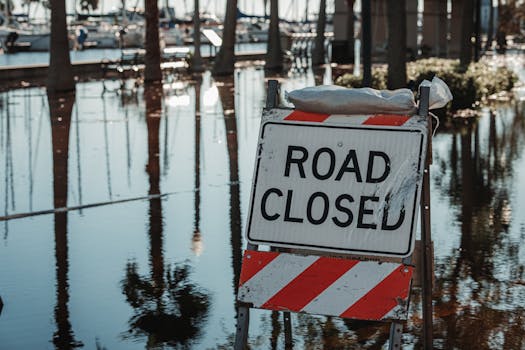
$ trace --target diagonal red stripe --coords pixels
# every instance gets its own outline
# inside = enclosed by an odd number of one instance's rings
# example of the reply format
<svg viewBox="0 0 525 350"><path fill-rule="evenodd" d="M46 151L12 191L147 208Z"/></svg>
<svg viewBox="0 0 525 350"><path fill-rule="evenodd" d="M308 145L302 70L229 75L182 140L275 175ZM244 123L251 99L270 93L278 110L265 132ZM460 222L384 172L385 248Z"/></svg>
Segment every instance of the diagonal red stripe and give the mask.
<svg viewBox="0 0 525 350"><path fill-rule="evenodd" d="M276 294L260 307L273 310L288 310L297 312L302 309L323 291L359 262L358 260L339 259L327 257L320 257L311 265Z"/></svg>
<svg viewBox="0 0 525 350"><path fill-rule="evenodd" d="M284 118L284 120L300 121L315 122L322 122L326 120L330 115L331 114L324 114L307 112L298 110L294 110L293 112Z"/></svg>
<svg viewBox="0 0 525 350"><path fill-rule="evenodd" d="M412 276L413 267L403 265L395 270L376 286L340 315L340 317L347 318L351 318L365 320L380 320L398 304L398 298L406 301L409 292L410 280Z"/></svg>
<svg viewBox="0 0 525 350"><path fill-rule="evenodd" d="M395 126L399 126L403 125L406 121L410 119L410 117L409 116L389 114L378 114L380 115L375 115L368 118L363 124L366 125L376 125Z"/></svg>
<svg viewBox="0 0 525 350"><path fill-rule="evenodd" d="M259 251L245 250L243 258L241 273L240 275L239 286L243 285L247 281L251 278L276 258L280 254L277 252L271 252Z"/></svg>

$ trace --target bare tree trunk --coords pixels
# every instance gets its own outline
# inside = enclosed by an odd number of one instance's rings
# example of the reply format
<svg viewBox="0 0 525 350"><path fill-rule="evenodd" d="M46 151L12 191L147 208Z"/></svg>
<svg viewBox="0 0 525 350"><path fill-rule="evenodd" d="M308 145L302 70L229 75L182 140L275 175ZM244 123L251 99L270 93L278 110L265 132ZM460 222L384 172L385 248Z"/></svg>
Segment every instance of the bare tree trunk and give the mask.
<svg viewBox="0 0 525 350"><path fill-rule="evenodd" d="M406 67L406 7L405 0L399 0L395 1L387 1L388 35L388 48L387 52L388 72L387 85L388 89L395 89L405 87L407 82Z"/></svg>
<svg viewBox="0 0 525 350"><path fill-rule="evenodd" d="M463 4L462 19L461 43L460 52L460 66L462 70L466 70L471 62L472 58L473 45L471 39L472 41L473 28L474 0L464 0Z"/></svg>
<svg viewBox="0 0 525 350"><path fill-rule="evenodd" d="M314 48L312 52L312 66L320 65L325 63L325 50L324 46L325 40L326 13L326 0L320 0L320 4L319 15L317 25L317 34L315 40L315 44Z"/></svg>
<svg viewBox="0 0 525 350"><path fill-rule="evenodd" d="M213 70L213 75L219 76L223 75L231 75L234 71L235 55L234 50L236 31L236 22L237 0L227 0L226 6L226 10L223 33L223 41L216 58Z"/></svg>
<svg viewBox="0 0 525 350"><path fill-rule="evenodd" d="M146 27L145 44L144 46L146 51L145 56L145 67L144 78L145 82L154 82L162 80L162 73L160 65L161 61L160 45L159 40L159 13L157 0L145 0L145 11Z"/></svg>
<svg viewBox="0 0 525 350"><path fill-rule="evenodd" d="M201 36L200 29L200 15L199 10L200 12L199 0L194 0L194 18L193 16L194 30L193 36L194 40L194 53L192 57L190 70L194 72L203 72L204 70L202 59L200 51L200 40Z"/></svg>
<svg viewBox="0 0 525 350"><path fill-rule="evenodd" d="M270 17L270 22L269 35L267 47L266 62L265 69L269 70L278 71L282 70L283 66L283 55L281 46L279 24L278 4L278 0L271 0Z"/></svg>
<svg viewBox="0 0 525 350"><path fill-rule="evenodd" d="M47 78L47 91L52 94L62 92L66 92L75 90L75 83L70 59L66 15L65 0L51 0L51 26L50 49L50 59Z"/></svg>
<svg viewBox="0 0 525 350"><path fill-rule="evenodd" d="M362 85L365 87L371 87L371 53L372 37L371 14L371 0L362 0L362 49L361 47L362 55L363 74L363 78Z"/></svg>

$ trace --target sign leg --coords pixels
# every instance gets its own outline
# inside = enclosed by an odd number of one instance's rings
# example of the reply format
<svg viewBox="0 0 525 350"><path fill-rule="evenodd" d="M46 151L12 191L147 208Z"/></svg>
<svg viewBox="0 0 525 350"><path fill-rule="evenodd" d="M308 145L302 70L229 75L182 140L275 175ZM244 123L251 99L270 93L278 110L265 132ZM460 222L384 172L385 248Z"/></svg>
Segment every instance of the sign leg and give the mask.
<svg viewBox="0 0 525 350"><path fill-rule="evenodd" d="M249 308L245 306L238 306L236 334L234 348L236 350L244 350L246 347L248 335L249 323Z"/></svg>
<svg viewBox="0 0 525 350"><path fill-rule="evenodd" d="M285 349L292 349L293 344L292 335L291 316L290 312L283 312L284 329L285 341Z"/></svg>
<svg viewBox="0 0 525 350"><path fill-rule="evenodd" d="M394 320L390 326L390 336L388 346L388 350L397 350L401 349L401 336L403 333L403 324L400 322L395 322Z"/></svg>
<svg viewBox="0 0 525 350"><path fill-rule="evenodd" d="M391 324L389 342L389 350L397 350L401 349L401 339L403 328L403 324L399 322L392 322Z"/></svg>
<svg viewBox="0 0 525 350"><path fill-rule="evenodd" d="M433 267L432 244L431 233L430 210L430 184L429 167L431 163L431 139L429 136L427 151L427 160L424 171L421 201L421 230L422 250L421 254L422 268L422 287L423 293L422 297L423 325L423 340L424 348L429 350L433 348L433 326L432 287ZM429 134L431 131L431 120L428 116Z"/></svg>
<svg viewBox="0 0 525 350"><path fill-rule="evenodd" d="M278 93L279 87L279 82L276 80L269 80L268 83L267 93L266 108L268 109L275 108L278 106L279 92Z"/></svg>

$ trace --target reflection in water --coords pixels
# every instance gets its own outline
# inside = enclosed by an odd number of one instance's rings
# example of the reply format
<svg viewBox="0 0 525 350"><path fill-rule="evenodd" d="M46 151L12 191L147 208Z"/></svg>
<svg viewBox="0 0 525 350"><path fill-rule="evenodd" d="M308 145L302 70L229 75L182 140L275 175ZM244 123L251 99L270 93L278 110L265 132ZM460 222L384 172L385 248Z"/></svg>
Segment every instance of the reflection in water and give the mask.
<svg viewBox="0 0 525 350"><path fill-rule="evenodd" d="M138 274L138 265L134 262L128 262L126 269L126 276L123 282L123 289L127 302L135 309L135 314L129 321L130 326L129 333L123 337L128 338L137 338L146 337L148 348L155 348L164 344L172 346L187 346L200 337L203 323L206 319L210 304L208 295L191 282L190 272L190 266L186 264L176 265L172 268L166 267L166 279L162 286L158 286L153 279L143 277Z"/></svg>
<svg viewBox="0 0 525 350"><path fill-rule="evenodd" d="M205 321L210 303L208 296L190 281L190 266L186 264L178 265L171 267L164 264L163 251L163 218L161 197L155 197L149 201L150 277L141 277L138 272L139 268L136 262L131 261L126 264L126 275L122 283L122 290L126 297L127 302L134 308L135 314L129 321L130 329L125 338L136 338L147 337L147 348L153 348L166 344L172 346L187 346L200 336L201 325ZM159 132L161 119L162 86L158 85L145 86L144 96L146 103L146 120L148 135L148 162L146 168L149 179L149 195L160 194Z"/></svg>
<svg viewBox="0 0 525 350"><path fill-rule="evenodd" d="M470 121L453 132L450 150L450 162L438 162L439 168L434 176L444 179L437 182L441 194L450 198L450 205L460 208L458 220L462 229L457 254L436 266L440 278L436 278L435 311L439 321L434 329L436 339L442 339L445 348L467 349L475 343L477 349L519 349L525 347L525 307L514 307L522 304L524 268L519 256L520 242L509 238L513 180L512 162L522 155L525 127L522 113L511 117L491 113L480 122ZM502 273L501 266L506 266L506 272ZM507 311L510 306L514 312Z"/></svg>
<svg viewBox="0 0 525 350"><path fill-rule="evenodd" d="M200 212L201 190L201 177L200 179L201 168L201 98L200 94L202 81L202 75L196 76L195 89L195 129L194 134L195 139L194 170L195 175L194 186L195 190L194 207L195 214L194 219L194 230L192 238L192 251L198 256L202 253L203 247L200 226Z"/></svg>
<svg viewBox="0 0 525 350"><path fill-rule="evenodd" d="M54 209L67 207L68 181L68 159L71 116L75 100L75 94L48 96L51 124L52 149L53 159L53 181ZM68 214L64 211L57 211L54 215L56 272L56 304L54 312L57 329L53 336L53 343L56 349L71 349L84 346L81 342L75 340L71 324L69 320L69 294L68 271L69 271L67 230L68 226Z"/></svg>
<svg viewBox="0 0 525 350"><path fill-rule="evenodd" d="M222 104L224 117L228 153L230 181L229 185L230 189L230 237L232 253L232 265L234 274L233 279L233 289L236 296L237 290L241 268L242 258L242 231L241 226L239 176L238 151L237 128L237 123L235 111L235 85L234 76L217 79L218 84L219 96Z"/></svg>
<svg viewBox="0 0 525 350"><path fill-rule="evenodd" d="M11 133L11 118L10 113L9 92L4 95L4 99L1 100L2 105L0 106L2 111L2 132L0 132L0 150L5 153L4 176L5 176L4 185L4 215L8 215L9 207L14 211L15 204L13 173L13 151ZM4 221L4 239L7 240L9 229L8 222Z"/></svg>
<svg viewBox="0 0 525 350"><path fill-rule="evenodd" d="M112 200L113 198L112 184L111 175L111 164L109 148L108 124L106 103L106 99L103 97L102 106L103 123L104 129L104 133L105 157L106 163L105 161L107 181L109 199Z"/></svg>
<svg viewBox="0 0 525 350"><path fill-rule="evenodd" d="M274 350L278 349L278 342L279 336L281 333L281 324L279 320L280 313L276 311L272 311L271 314L271 326L272 328L270 340L271 349Z"/></svg>
<svg viewBox="0 0 525 350"><path fill-rule="evenodd" d="M103 115L103 101L99 97L100 83L81 83L77 95L80 111L72 116L73 98L57 100L16 90L0 96L0 211L11 214L31 210L49 209L52 189L55 209L78 203L87 205L108 198L106 164L111 165L112 179L128 179L128 186L112 183L113 198L152 195L142 216L132 218L138 222L122 244L113 247L102 232L93 231L101 217L95 209L84 209L84 214L59 212L40 217L43 223L54 217L53 235L32 235L46 228L37 217L3 222L12 230L0 246L0 292L5 306L0 318L0 349L7 339L9 349L46 348L69 349L83 345L102 348L101 341L111 350L135 347L216 348L230 348L235 326L233 305L241 262L241 212L246 210L251 178L262 98L263 72L252 68L238 70L235 77L223 79L205 93L198 81L194 93L171 97L168 112L161 114L162 99L159 89L145 89L147 117L143 123L142 100L119 107L116 99L106 94L107 119ZM523 186L525 127L521 105L516 112L502 105L492 113L485 112L479 119L451 122L455 127L442 127L434 141L434 163L432 167L432 210L436 257L435 319L434 332L436 349L525 349L525 279ZM303 349L383 349L388 341L388 324L353 321L309 315L293 315L294 347ZM93 262L93 251L78 243L97 243L116 257L105 262L112 280L122 280L121 285L89 283L102 297L97 299L97 307L111 305L107 310L97 310L94 320L83 308L92 307L71 302L85 300L83 278L70 262ZM282 314L256 310L253 315L249 343L253 349L283 348ZM180 239L193 242L194 251L204 234L199 229L217 221L219 228L215 242L196 259L186 244L167 247L168 235L165 227L186 227ZM410 316L402 338L407 348L420 349L420 291L413 290ZM281 79L284 91L328 81L329 65L323 69ZM220 96L225 116L200 119L200 108L215 104ZM103 210L112 220L128 209L139 210L144 201L127 206L108 205ZM230 207L227 216L216 210L202 211L226 191L231 196L221 201ZM51 294L51 303L22 288L34 279L35 283L45 279L41 295ZM27 270L28 264L48 260L52 249L56 264L47 275L43 269ZM51 106L51 131L47 131L47 118L24 118L26 111L47 114L46 102ZM48 308L54 322L44 325L33 310ZM110 228L116 232L129 232L123 220L115 220ZM38 329L29 346L17 346L32 329ZM145 250L145 262L139 257L126 263L126 257ZM184 215L167 215L168 208L183 208ZM124 337L119 337L122 322L129 322ZM44 156L52 146L53 162L47 162ZM210 129L223 121L227 133L225 140L222 127ZM192 263L167 263L182 261L183 257L192 258ZM96 342L94 334L111 334ZM205 198L199 187L211 188ZM25 99L29 99L33 109L25 109ZM212 300L207 290L218 290ZM33 121L33 137L27 124ZM109 319L101 324L96 316ZM54 175L52 188L48 174ZM234 268L214 270L227 265ZM222 157L227 146L228 158ZM212 154L214 162L206 162ZM195 196L188 195L195 188Z"/></svg>

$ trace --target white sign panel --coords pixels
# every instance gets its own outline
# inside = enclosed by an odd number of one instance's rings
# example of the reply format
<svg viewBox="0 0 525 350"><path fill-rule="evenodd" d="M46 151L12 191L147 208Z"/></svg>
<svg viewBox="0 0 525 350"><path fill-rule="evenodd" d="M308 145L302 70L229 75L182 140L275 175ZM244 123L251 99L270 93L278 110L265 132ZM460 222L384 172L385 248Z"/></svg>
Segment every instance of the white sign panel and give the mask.
<svg viewBox="0 0 525 350"><path fill-rule="evenodd" d="M416 123L404 127L358 125L335 123L288 122L280 120L267 120L262 123L247 228L248 241L256 244L330 251L356 254L404 257L411 254L414 246L418 204L426 149L426 124Z"/></svg>

